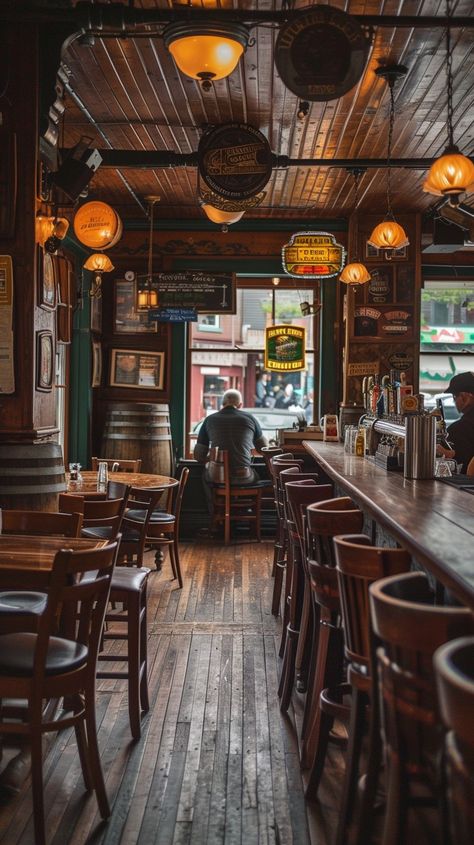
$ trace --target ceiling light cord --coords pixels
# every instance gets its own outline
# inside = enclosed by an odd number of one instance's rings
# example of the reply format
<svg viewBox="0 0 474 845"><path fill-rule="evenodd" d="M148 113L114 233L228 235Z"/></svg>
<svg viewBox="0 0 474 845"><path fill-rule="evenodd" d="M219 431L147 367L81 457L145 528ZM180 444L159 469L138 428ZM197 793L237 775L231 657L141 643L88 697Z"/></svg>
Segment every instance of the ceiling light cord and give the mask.
<svg viewBox="0 0 474 845"><path fill-rule="evenodd" d="M446 29L446 61L447 83L447 124L448 144L450 148L454 147L453 112L453 84L452 61L451 30L450 24L452 15L451 4L451 0L446 0L446 13L448 22Z"/></svg>
<svg viewBox="0 0 474 845"><path fill-rule="evenodd" d="M391 157L394 123L395 111L394 88L394 80L389 78L390 106L388 139L387 154L387 176L386 189L387 211L388 215L393 216L391 201Z"/></svg>

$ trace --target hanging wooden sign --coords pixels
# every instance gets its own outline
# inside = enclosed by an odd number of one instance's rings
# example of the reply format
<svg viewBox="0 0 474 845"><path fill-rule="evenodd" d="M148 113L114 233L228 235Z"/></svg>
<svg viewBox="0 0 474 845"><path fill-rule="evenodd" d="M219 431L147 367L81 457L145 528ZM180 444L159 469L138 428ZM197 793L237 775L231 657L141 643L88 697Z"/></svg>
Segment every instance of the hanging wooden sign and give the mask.
<svg viewBox="0 0 474 845"><path fill-rule="evenodd" d="M268 182L272 172L272 155L268 140L256 129L246 124L232 123L215 127L205 133L201 138L198 149L198 164L200 176L209 189L225 199L241 201L258 194Z"/></svg>
<svg viewBox="0 0 474 845"><path fill-rule="evenodd" d="M315 5L296 16L280 29L275 50L275 64L285 85L298 96L309 101L329 101L341 97L355 86L361 77L367 62L372 36L370 31L361 27L356 19L338 9L323 5Z"/></svg>
<svg viewBox="0 0 474 845"><path fill-rule="evenodd" d="M284 372L293 372L306 369L305 356L305 329L299 326L282 325L266 327L265 348L265 357L264 368L269 371Z"/></svg>
<svg viewBox="0 0 474 845"><path fill-rule="evenodd" d="M345 250L343 246L337 243L334 236L325 232L301 232L291 236L289 243L284 245L282 252L282 263L283 269L288 275L298 278L331 278L339 275L344 265L345 255Z"/></svg>

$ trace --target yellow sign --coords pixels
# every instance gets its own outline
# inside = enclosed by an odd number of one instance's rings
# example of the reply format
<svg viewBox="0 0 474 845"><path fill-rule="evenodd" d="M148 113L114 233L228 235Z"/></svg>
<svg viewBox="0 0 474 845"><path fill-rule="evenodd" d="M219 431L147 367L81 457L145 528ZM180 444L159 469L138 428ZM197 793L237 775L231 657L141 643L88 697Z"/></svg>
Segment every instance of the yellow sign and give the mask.
<svg viewBox="0 0 474 845"><path fill-rule="evenodd" d="M343 246L337 243L333 235L323 232L301 232L291 236L289 243L282 248L282 263L284 271L289 275L298 278L331 278L339 275L344 265L345 255L345 250Z"/></svg>
<svg viewBox="0 0 474 845"><path fill-rule="evenodd" d="M298 326L285 325L281 326L266 327L265 352L265 359L264 366L266 370L278 372L293 372L305 369L305 329Z"/></svg>

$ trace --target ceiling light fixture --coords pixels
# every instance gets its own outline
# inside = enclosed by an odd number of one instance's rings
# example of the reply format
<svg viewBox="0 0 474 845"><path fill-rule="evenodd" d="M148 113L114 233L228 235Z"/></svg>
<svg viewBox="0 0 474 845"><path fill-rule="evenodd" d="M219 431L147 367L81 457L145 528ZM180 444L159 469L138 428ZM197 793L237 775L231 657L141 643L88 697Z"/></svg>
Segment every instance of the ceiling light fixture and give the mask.
<svg viewBox="0 0 474 845"><path fill-rule="evenodd" d="M474 165L471 160L462 154L454 142L453 119L453 96L452 55L450 21L452 13L451 6L451 0L446 0L446 12L448 23L446 29L446 62L447 84L447 127L448 145L441 157L434 162L429 170L423 186L424 191L431 194L448 197L450 204L454 206L458 204L460 195L467 191L474 190Z"/></svg>
<svg viewBox="0 0 474 845"><path fill-rule="evenodd" d="M149 214L150 218L147 273L144 282L137 284L137 311L142 312L148 311L149 309L158 307L158 294L157 290L152 288L153 276L153 239L154 217L154 204L160 201L160 196L154 195L146 197L150 205L150 210Z"/></svg>
<svg viewBox="0 0 474 845"><path fill-rule="evenodd" d="M163 34L164 44L173 57L180 71L187 76L200 81L205 91L210 91L212 82L227 77L233 72L249 43L249 31L246 26L237 22L226 22L210 21L206 23L190 23L182 22L172 23L165 27Z"/></svg>
<svg viewBox="0 0 474 845"><path fill-rule="evenodd" d="M339 276L339 280L344 283L355 287L359 285L367 283L371 280L371 275L363 263L359 262L357 256L352 261L345 266ZM365 172L365 168L354 168L349 169L354 178L354 201L352 214L356 213L358 205L358 194L359 182L361 175Z"/></svg>
<svg viewBox="0 0 474 845"><path fill-rule="evenodd" d="M90 297L100 298L102 294L101 287L102 274L105 272L110 272L114 270L114 266L108 256L102 253L94 253L88 257L83 266L86 269L95 273L94 281L89 292Z"/></svg>
<svg viewBox="0 0 474 845"><path fill-rule="evenodd" d="M387 206L387 212L383 221L375 227L370 236L368 243L378 249L384 250L387 260L391 257L393 250L409 245L409 240L402 226L396 222L392 211L391 200L391 155L395 112L394 93L394 86L396 81L407 73L407 68L402 65L388 65L376 69L375 74L383 79L389 84L390 98L389 131L388 136L387 161L386 167L387 171L387 188L386 192Z"/></svg>
<svg viewBox="0 0 474 845"><path fill-rule="evenodd" d="M231 225L237 222L241 219L245 212L244 210L238 211L226 211L205 202L201 202L201 206L209 220L217 224Z"/></svg>

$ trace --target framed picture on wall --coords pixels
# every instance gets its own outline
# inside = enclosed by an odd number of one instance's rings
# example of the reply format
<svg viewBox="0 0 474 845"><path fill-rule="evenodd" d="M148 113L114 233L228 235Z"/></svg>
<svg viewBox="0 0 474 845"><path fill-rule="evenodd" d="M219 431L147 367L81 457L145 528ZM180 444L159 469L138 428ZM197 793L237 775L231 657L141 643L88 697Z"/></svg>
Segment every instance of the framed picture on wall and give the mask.
<svg viewBox="0 0 474 845"><path fill-rule="evenodd" d="M148 314L136 311L136 278L130 280L122 279L116 280L114 286L114 333L120 334L157 333L157 322L148 322Z"/></svg>
<svg viewBox="0 0 474 845"><path fill-rule="evenodd" d="M41 248L38 248L38 263L37 268L39 290L38 291L38 300L40 307L49 310L54 310L57 302L57 286L54 260L52 255Z"/></svg>
<svg viewBox="0 0 474 845"><path fill-rule="evenodd" d="M52 390L54 374L54 349L52 332L48 331L41 331L37 333L36 352L37 356L36 367L36 389L40 391L47 392Z"/></svg>
<svg viewBox="0 0 474 845"><path fill-rule="evenodd" d="M121 349L111 349L110 376L110 386L161 390L164 384L164 374L165 352Z"/></svg>
<svg viewBox="0 0 474 845"><path fill-rule="evenodd" d="M365 256L367 259L388 260L407 259L407 246L392 250L389 259L387 255L387 251L376 247L366 241Z"/></svg>
<svg viewBox="0 0 474 845"><path fill-rule="evenodd" d="M90 327L93 332L101 333L102 327L102 297L97 297L95 296L90 298Z"/></svg>
<svg viewBox="0 0 474 845"><path fill-rule="evenodd" d="M102 348L100 342L94 341L92 343L92 364L91 387L98 387L101 385L102 373Z"/></svg>

